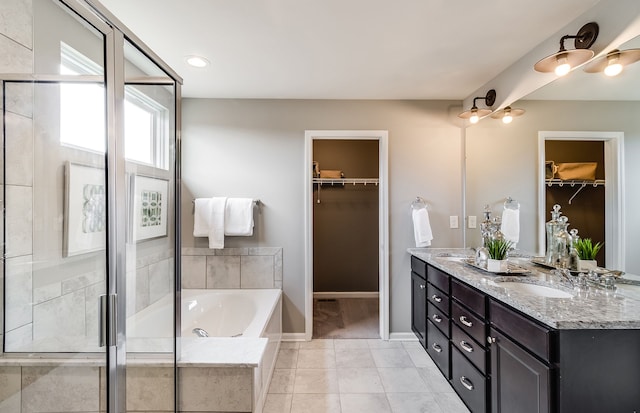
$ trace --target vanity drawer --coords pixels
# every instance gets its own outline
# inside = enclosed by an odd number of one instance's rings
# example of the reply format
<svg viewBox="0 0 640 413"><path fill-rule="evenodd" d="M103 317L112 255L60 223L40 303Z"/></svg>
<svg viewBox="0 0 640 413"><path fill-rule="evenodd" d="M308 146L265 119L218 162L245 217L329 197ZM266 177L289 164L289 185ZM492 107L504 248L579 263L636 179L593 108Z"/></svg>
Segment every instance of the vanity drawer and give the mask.
<svg viewBox="0 0 640 413"><path fill-rule="evenodd" d="M453 323L451 327L452 344L455 347L470 360L481 373L485 374L487 370L486 364L487 360L487 352L484 348L471 338L461 329Z"/></svg>
<svg viewBox="0 0 640 413"><path fill-rule="evenodd" d="M423 278L426 279L427 273L427 264L423 261L416 257L412 255L411 258L411 267L412 271L416 273Z"/></svg>
<svg viewBox="0 0 640 413"><path fill-rule="evenodd" d="M490 300L490 314L491 324L497 329L504 333L536 355L549 362L555 361L555 330L544 326L495 301Z"/></svg>
<svg viewBox="0 0 640 413"><path fill-rule="evenodd" d="M451 317L452 321L479 343L483 345L486 341L486 325L484 321L478 317L472 312L454 300L451 301Z"/></svg>
<svg viewBox="0 0 640 413"><path fill-rule="evenodd" d="M487 397L488 379L483 375L455 348L452 351L452 372L451 383L454 388L471 412L485 412L487 405Z"/></svg>
<svg viewBox="0 0 640 413"><path fill-rule="evenodd" d="M450 276L442 271L432 266L427 266L427 281L436 286L448 295L450 294L449 280Z"/></svg>
<svg viewBox="0 0 640 413"><path fill-rule="evenodd" d="M449 318L438 309L435 305L428 301L427 306L427 316L428 320L432 322L446 337L450 337L449 326Z"/></svg>
<svg viewBox="0 0 640 413"><path fill-rule="evenodd" d="M478 315L483 319L486 319L486 302L484 294L457 280L452 279L451 286L451 296L456 299Z"/></svg>
<svg viewBox="0 0 640 413"><path fill-rule="evenodd" d="M446 378L449 379L450 375L449 356L450 352L449 339L429 321L427 321L427 346L426 348L427 352Z"/></svg>
<svg viewBox="0 0 640 413"><path fill-rule="evenodd" d="M449 313L449 301L448 295L444 293L440 290L436 288L431 284L427 282L427 299L444 314L448 317Z"/></svg>

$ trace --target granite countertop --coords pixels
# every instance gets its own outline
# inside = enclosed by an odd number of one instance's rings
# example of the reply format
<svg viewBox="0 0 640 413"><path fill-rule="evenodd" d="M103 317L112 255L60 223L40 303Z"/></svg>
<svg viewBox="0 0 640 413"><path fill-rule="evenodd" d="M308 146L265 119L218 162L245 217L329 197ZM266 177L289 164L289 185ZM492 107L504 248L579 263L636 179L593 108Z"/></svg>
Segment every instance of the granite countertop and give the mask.
<svg viewBox="0 0 640 413"><path fill-rule="evenodd" d="M620 285L614 292L595 287L580 291L575 288L565 279L553 274L548 270L532 263L526 258L510 258L510 261L530 271L527 275L495 275L465 264L459 257L471 256L473 251L466 249L420 248L409 248L409 253L448 273L494 298L515 308L550 327L560 329L640 329L640 286ZM573 294L572 298L551 298L529 295L499 286L501 281L516 281L552 287Z"/></svg>

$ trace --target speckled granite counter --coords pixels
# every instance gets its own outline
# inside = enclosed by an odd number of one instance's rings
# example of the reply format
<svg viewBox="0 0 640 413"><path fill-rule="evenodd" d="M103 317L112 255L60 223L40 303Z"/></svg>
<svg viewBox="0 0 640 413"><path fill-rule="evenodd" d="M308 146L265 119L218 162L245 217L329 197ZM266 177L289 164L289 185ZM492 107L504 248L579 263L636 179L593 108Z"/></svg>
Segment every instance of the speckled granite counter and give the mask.
<svg viewBox="0 0 640 413"><path fill-rule="evenodd" d="M530 273L526 275L512 276L493 275L465 264L456 258L473 254L469 249L449 249L409 248L409 253L465 282L490 296L511 306L549 326L558 329L640 329L640 286L621 286L614 292L593 287L586 291L577 291L565 280L534 264L525 259L510 259L519 265L528 269ZM512 281L514 280L556 288L573 294L573 298L549 298L529 295L499 286L500 281Z"/></svg>

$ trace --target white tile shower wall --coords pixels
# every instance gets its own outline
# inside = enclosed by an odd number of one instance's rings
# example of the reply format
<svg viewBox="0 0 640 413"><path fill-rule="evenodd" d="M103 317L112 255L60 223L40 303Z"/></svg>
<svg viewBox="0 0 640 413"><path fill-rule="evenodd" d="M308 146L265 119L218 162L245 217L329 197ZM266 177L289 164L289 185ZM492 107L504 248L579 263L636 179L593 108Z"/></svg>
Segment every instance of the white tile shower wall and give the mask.
<svg viewBox="0 0 640 413"><path fill-rule="evenodd" d="M282 288L283 254L282 247L259 247L257 248L228 248L220 250L215 250L204 248L182 248L182 288L207 288L211 289L240 288Z"/></svg>

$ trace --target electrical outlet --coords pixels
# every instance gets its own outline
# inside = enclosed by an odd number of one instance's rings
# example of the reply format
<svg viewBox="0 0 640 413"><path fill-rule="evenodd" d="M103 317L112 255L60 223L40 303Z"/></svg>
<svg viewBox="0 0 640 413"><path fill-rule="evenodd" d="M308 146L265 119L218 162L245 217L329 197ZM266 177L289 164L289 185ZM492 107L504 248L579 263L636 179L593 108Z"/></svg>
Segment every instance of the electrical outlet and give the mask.
<svg viewBox="0 0 640 413"><path fill-rule="evenodd" d="M455 229L458 228L458 216L451 216L449 217L450 221L450 227L451 229Z"/></svg>
<svg viewBox="0 0 640 413"><path fill-rule="evenodd" d="M477 226L477 217L475 216L469 216L468 219L468 228L473 228L474 230Z"/></svg>

